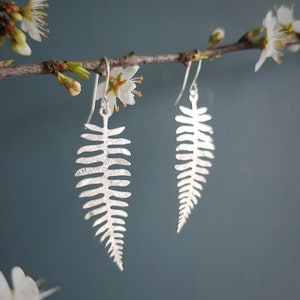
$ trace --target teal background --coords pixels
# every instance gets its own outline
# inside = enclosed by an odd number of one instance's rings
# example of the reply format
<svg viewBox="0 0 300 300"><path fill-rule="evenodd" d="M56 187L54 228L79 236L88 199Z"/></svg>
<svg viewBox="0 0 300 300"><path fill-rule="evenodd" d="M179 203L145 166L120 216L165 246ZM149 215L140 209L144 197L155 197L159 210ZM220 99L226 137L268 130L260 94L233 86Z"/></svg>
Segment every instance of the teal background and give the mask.
<svg viewBox="0 0 300 300"><path fill-rule="evenodd" d="M299 186L300 120L300 53L286 53L280 66L271 59L267 60L259 72L254 73L254 66L260 55L258 49L225 55L219 60L204 62L198 81L200 99L199 105L207 106L213 118L210 124L214 127L215 159L201 198L179 236L176 231L178 209L175 165L176 127L175 117L180 111L173 105L181 86L185 70L182 65L174 63L142 66L137 74L145 76L142 86L143 97L111 118L109 127L127 126L123 137L131 140L131 184L124 252L124 271L120 272L108 257L103 245L95 237L91 221L84 221L83 200L78 198L79 191L75 189L76 151L83 143L80 137L90 109L93 80L82 82L82 94L71 98L52 76L35 76L0 80L0 87L0 269L9 279L11 267L18 265L34 278L46 277L45 289L59 284L63 290L49 298L53 300L106 299L151 299L266 300L298 300L300 296L300 194ZM41 43L28 39L33 51L32 57L20 57L11 52L7 43L1 49L2 59L13 58L16 64L36 62L52 59L84 60L125 55L133 51L139 54L159 54L206 48L209 35L217 26L226 29L225 43L235 42L247 31L260 25L267 12L275 3L271 1L220 0L152 1L50 1L47 20L51 31L48 38ZM300 18L300 1L294 1L296 17ZM188 106L188 95L185 93L180 104ZM92 123L102 124L97 114Z"/></svg>

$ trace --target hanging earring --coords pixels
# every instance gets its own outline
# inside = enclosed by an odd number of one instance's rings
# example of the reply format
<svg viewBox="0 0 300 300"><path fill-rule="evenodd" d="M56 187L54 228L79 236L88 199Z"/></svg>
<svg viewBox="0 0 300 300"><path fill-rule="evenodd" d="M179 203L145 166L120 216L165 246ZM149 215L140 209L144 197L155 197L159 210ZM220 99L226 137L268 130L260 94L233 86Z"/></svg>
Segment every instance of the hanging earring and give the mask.
<svg viewBox="0 0 300 300"><path fill-rule="evenodd" d="M109 81L110 67L106 58L106 91L101 100L101 105L99 113L103 121L102 127L95 125L89 123L95 107L95 97L98 81L95 81L91 113L85 126L90 132L82 134L81 137L89 142L89 144L80 148L76 154L80 155L84 154L88 155L77 158L76 163L86 165L78 170L75 174L76 177L86 177L79 181L75 188L86 188L80 193L79 198L88 198L88 201L83 205L83 209L89 209L85 216L86 220L95 216L95 220L92 226L98 228L95 234L100 236L100 242L106 241L105 247L106 247L109 255L117 265L122 272L123 268L123 244L124 232L126 231L124 218L128 215L122 208L129 206L124 200L132 195L123 189L130 184L130 180L123 179L131 176L130 172L124 168L130 165L130 162L124 157L132 155L124 146L130 144L130 140L116 137L124 131L125 127L121 127L113 129L108 129L108 121L111 114L107 97L107 90Z"/></svg>
<svg viewBox="0 0 300 300"><path fill-rule="evenodd" d="M175 120L180 124L176 131L177 137L176 139L179 143L176 149L176 158L180 163L175 165L175 169L180 172L177 176L178 181L177 186L179 190L179 216L178 220L177 233L179 233L189 217L191 211L198 201L201 196L200 192L203 188L202 184L206 182L206 176L209 172L208 167L212 167L212 163L208 160L214 158L212 151L215 149L212 137L213 131L212 127L204 123L212 118L208 113L206 115L207 109L206 107L197 108L198 97L198 89L196 81L201 68L201 61L200 59L195 76L189 90L189 99L191 103L191 108L180 106L179 108L183 114L176 116Z"/></svg>

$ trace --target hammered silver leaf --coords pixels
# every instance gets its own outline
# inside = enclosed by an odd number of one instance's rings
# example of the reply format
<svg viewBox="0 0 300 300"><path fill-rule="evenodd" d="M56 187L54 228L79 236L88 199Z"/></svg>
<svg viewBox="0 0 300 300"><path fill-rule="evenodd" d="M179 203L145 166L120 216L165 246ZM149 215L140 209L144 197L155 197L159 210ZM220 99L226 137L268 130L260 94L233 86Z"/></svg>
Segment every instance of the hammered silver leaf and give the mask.
<svg viewBox="0 0 300 300"><path fill-rule="evenodd" d="M86 124L86 128L90 131L81 135L82 138L90 142L90 144L80 148L77 153L79 155L85 155L78 158L75 163L86 165L76 171L75 177L86 177L79 181L76 187L85 189L79 195L80 198L88 198L88 201L83 205L83 209L89 209L85 216L85 220L96 217L92 227L97 227L96 236L100 235L100 242L106 241L105 245L109 255L117 265L122 272L123 268L123 244L124 232L126 231L124 218L128 215L122 208L129 206L124 200L130 197L131 193L122 189L130 184L130 180L123 179L131 176L130 172L123 167L130 166L130 163L125 157L131 155L129 150L123 146L130 144L130 140L122 138L115 137L123 132L126 127L121 127L113 129L108 129L108 116L102 114L103 120L103 128L92 124ZM124 156L122 157L116 157L120 155Z"/></svg>
<svg viewBox="0 0 300 300"><path fill-rule="evenodd" d="M193 208L198 202L198 200L201 196L201 192L203 188L203 183L206 183L206 175L210 174L208 168L212 166L212 162L207 159L213 159L214 157L212 151L215 149L211 135L213 134L213 130L211 126L204 123L210 120L211 116L207 112L207 108L205 107L197 108L198 94L196 85L194 85L190 92L190 96L191 108L180 106L180 110L184 114L176 116L175 120L180 124L176 131L177 137L176 139L179 143L176 149L176 158L180 163L175 165L175 169L180 172L177 176L178 181L177 185L179 190L179 214L177 232L179 233L189 217Z"/></svg>

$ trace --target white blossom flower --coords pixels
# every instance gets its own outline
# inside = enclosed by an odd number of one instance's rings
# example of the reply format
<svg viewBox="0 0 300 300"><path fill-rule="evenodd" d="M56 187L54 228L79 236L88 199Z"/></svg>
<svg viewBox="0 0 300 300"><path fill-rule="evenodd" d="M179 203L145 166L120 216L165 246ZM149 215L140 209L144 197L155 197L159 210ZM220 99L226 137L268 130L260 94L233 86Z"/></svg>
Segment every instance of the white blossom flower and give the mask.
<svg viewBox="0 0 300 300"><path fill-rule="evenodd" d="M289 32L293 32L300 33L300 20L295 20L293 16L293 6L290 7L292 8L289 8L283 5L281 5L277 10L277 18L279 23L283 28L284 29Z"/></svg>
<svg viewBox="0 0 300 300"><path fill-rule="evenodd" d="M48 7L48 3L44 2L47 0L30 0L26 6L21 7L19 12L23 17L22 23L21 24L21 28L24 32L28 32L28 33L32 39L40 42L41 40L41 36L47 37L46 33L48 32L48 29L46 28L47 24L44 19L47 15L44 11L44 9Z"/></svg>
<svg viewBox="0 0 300 300"><path fill-rule="evenodd" d="M281 61L279 57L283 55L280 51L285 45L286 40L287 42L287 37L285 33L281 31L279 27L278 26L276 17L273 16L272 11L269 11L266 16L263 22L263 26L265 27L266 31L266 37L263 39L264 43L262 52L258 61L255 66L255 72L258 71L266 59L266 58L271 57L279 64Z"/></svg>
<svg viewBox="0 0 300 300"><path fill-rule="evenodd" d="M277 10L277 16L278 22L282 29L288 33L296 33L300 34L300 20L295 20L293 16L293 6L291 6L291 8L281 5ZM299 50L300 50L300 45L292 45L288 46L289 51L295 52Z"/></svg>
<svg viewBox="0 0 300 300"><path fill-rule="evenodd" d="M49 290L40 292L36 283L31 277L25 275L23 271L20 267L14 267L11 272L12 280L13 290L11 290L2 272L0 270L0 299L3 300L40 300L45 298L52 294L60 289L59 287L55 287Z"/></svg>
<svg viewBox="0 0 300 300"><path fill-rule="evenodd" d="M114 110L118 111L120 109L117 105L117 99L118 97L126 108L126 105L131 105L135 104L134 96L136 95L139 97L143 96L141 92L135 90L136 86L136 83L141 84L143 77L141 76L137 78L132 78L138 70L140 66L130 66L125 69L121 67L117 67L112 70L109 76L109 79L107 91L105 92L106 83L104 82L99 84L96 95L96 99L104 98L106 92L107 98L109 104L110 114L112 114Z"/></svg>

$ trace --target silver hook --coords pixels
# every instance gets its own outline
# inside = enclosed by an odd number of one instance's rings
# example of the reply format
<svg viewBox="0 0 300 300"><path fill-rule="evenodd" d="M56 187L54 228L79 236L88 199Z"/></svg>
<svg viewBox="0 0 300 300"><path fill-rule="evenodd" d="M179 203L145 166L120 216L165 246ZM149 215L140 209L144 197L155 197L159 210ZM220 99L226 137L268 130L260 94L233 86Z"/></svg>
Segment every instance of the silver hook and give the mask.
<svg viewBox="0 0 300 300"><path fill-rule="evenodd" d="M193 88L195 84L196 86L196 88L198 91L196 81L199 75L201 68L202 64L202 60L199 60L198 63L198 65L194 78L189 90L191 94L191 90L195 88Z"/></svg>
<svg viewBox="0 0 300 300"><path fill-rule="evenodd" d="M93 92L92 101L91 110L87 120L86 124L89 124L92 116L94 112L95 108L96 98L97 89L99 78L99 74L97 73L96 72L94 84L94 88Z"/></svg>
<svg viewBox="0 0 300 300"><path fill-rule="evenodd" d="M191 61L189 61L188 64L185 74L183 83L179 94L174 104L176 106L181 98L186 86L186 85L190 71L191 65Z"/></svg>
<svg viewBox="0 0 300 300"><path fill-rule="evenodd" d="M188 66L186 70L184 79L181 90L174 105L176 106L179 101L181 98L186 86L190 71L191 65L192 62L190 60L188 63ZM202 63L202 60L199 60L198 62L198 66L192 83L189 89L190 92L191 90L195 84L200 72Z"/></svg>
<svg viewBox="0 0 300 300"><path fill-rule="evenodd" d="M98 83L99 79L99 75L100 74L96 73L94 84L93 94L92 97L92 101L91 110L88 118L86 124L89 124L95 109L96 100ZM105 110L108 106L107 103L108 103L107 99L107 95L106 92L108 88L109 83L110 69L109 61L108 61L107 57L104 57L105 62L106 66L106 76L105 93L103 98L102 98L105 103L104 105L102 104L105 108Z"/></svg>
<svg viewBox="0 0 300 300"><path fill-rule="evenodd" d="M108 103L107 96L107 92L109 84L110 70L110 66L109 61L107 57L104 57L105 62L106 66L106 74L105 89L105 93L103 98L102 99L106 102L105 105L106 107L107 105L107 101Z"/></svg>

